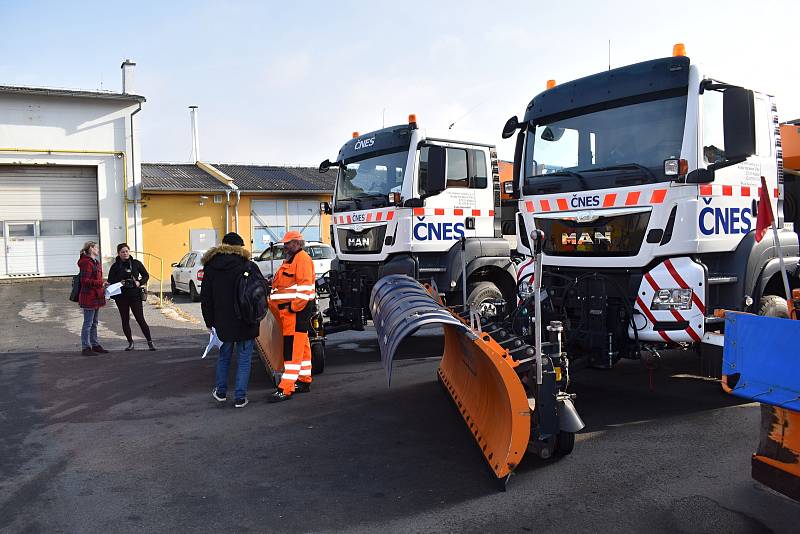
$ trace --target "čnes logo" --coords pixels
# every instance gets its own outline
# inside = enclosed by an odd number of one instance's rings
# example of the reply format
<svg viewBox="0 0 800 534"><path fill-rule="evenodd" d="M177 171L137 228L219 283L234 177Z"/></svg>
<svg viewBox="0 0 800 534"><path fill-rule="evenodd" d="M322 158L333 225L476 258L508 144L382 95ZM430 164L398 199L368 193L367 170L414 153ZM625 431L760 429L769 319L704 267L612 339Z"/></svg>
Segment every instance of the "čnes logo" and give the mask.
<svg viewBox="0 0 800 534"><path fill-rule="evenodd" d="M595 207L600 206L600 197L597 195L586 196L580 197L576 195L573 195L570 200L570 205L572 208Z"/></svg>
<svg viewBox="0 0 800 534"><path fill-rule="evenodd" d="M374 145L375 141L375 136L365 139L360 139L355 143L354 150L358 150L370 147Z"/></svg>
<svg viewBox="0 0 800 534"><path fill-rule="evenodd" d="M599 244L604 242L610 245L611 243L611 232L599 232L595 231L593 235L589 232L582 232L579 236L576 232L570 233L562 233L562 245L566 245Z"/></svg>

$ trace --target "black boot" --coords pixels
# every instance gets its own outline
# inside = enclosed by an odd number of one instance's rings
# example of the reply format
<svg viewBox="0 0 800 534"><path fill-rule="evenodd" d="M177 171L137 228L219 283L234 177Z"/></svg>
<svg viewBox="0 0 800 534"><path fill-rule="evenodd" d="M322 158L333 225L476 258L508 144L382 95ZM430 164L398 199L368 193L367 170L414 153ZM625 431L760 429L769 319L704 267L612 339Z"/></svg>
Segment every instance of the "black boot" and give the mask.
<svg viewBox="0 0 800 534"><path fill-rule="evenodd" d="M134 350L134 342L129 340L128 345L124 350L126 351L130 351Z"/></svg>
<svg viewBox="0 0 800 534"><path fill-rule="evenodd" d="M148 340L147 342L150 351L154 351L157 350L152 340Z"/></svg>

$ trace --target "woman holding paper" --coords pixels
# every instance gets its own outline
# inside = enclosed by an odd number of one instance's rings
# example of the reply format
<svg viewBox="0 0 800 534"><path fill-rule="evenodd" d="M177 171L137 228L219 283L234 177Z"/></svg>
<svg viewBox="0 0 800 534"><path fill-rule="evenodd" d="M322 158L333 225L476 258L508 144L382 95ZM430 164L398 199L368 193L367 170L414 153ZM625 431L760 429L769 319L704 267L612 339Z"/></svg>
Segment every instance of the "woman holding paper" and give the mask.
<svg viewBox="0 0 800 534"><path fill-rule="evenodd" d="M100 263L99 248L95 241L86 241L81 249L78 264L80 271L80 281L79 304L83 311L83 323L81 332L82 354L86 356L91 356L101 353L108 353L99 343L97 335L97 327L100 308L105 305L105 288L108 284L103 281L102 264Z"/></svg>
<svg viewBox="0 0 800 534"><path fill-rule="evenodd" d="M108 285L122 284L120 292L111 296L115 301L120 314L123 330L128 342L128 347L124 350L129 351L135 349L130 324L130 313L132 312L146 340L151 351L157 350L152 341L149 327L145 320L143 313L143 291L149 279L149 274L142 263L136 259L131 257L129 246L125 243L120 243L117 247L117 256L109 272Z"/></svg>

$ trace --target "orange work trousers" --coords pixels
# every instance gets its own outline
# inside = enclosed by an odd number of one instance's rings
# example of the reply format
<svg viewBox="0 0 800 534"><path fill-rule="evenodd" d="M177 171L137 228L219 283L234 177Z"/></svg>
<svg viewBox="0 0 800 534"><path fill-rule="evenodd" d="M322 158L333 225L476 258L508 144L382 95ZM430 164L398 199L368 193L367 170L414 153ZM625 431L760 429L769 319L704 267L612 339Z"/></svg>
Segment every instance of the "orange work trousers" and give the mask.
<svg viewBox="0 0 800 534"><path fill-rule="evenodd" d="M311 384L312 379L311 348L308 333L310 325L310 319L313 313L313 305L309 303L304 309L297 313L292 312L287 305L278 307L278 313L283 335L284 371L278 387L286 395L294 394L295 384L297 380Z"/></svg>

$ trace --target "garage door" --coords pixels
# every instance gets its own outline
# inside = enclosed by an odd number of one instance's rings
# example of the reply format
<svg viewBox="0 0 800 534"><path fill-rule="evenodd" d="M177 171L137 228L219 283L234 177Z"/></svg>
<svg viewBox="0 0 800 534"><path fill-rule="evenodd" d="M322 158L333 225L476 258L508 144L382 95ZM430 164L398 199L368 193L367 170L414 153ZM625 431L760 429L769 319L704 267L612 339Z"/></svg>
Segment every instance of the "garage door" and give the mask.
<svg viewBox="0 0 800 534"><path fill-rule="evenodd" d="M0 237L4 246L0 268L0 276L57 276L77 273L77 259L83 243L88 240L99 241L98 230L98 207L97 176L95 167L0 165Z"/></svg>
<svg viewBox="0 0 800 534"><path fill-rule="evenodd" d="M301 231L307 241L320 241L320 224L319 201L311 200L283 199L279 200L252 200L251 212L253 243L253 252L259 252L268 247L270 242L278 242L288 230Z"/></svg>

